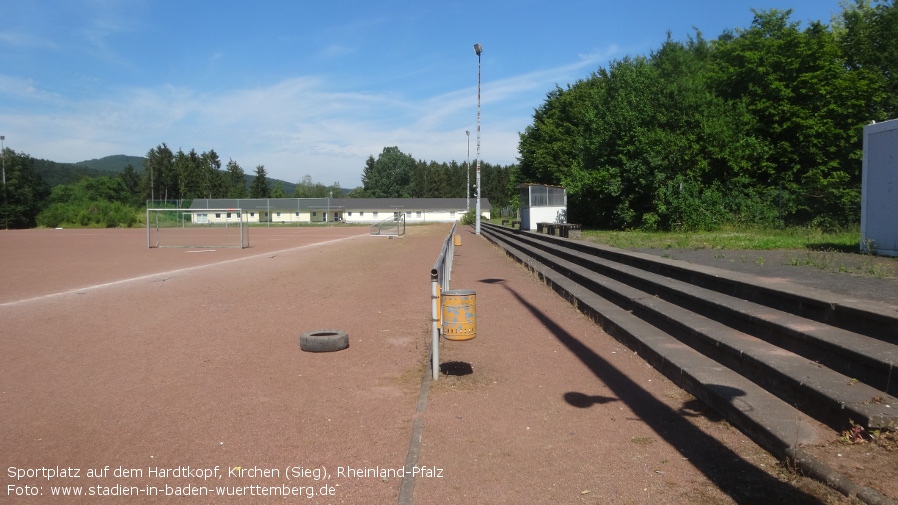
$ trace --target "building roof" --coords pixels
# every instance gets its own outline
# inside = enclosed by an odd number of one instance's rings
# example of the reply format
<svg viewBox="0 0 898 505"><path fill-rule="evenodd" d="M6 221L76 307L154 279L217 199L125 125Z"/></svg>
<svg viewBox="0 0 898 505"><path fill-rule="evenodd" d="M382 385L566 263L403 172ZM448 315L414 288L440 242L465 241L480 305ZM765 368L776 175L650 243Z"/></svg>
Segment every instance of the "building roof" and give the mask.
<svg viewBox="0 0 898 505"><path fill-rule="evenodd" d="M518 189L521 189L531 187L540 187L555 188L559 188L564 189L564 186L546 184L538 183L522 183L517 186Z"/></svg>

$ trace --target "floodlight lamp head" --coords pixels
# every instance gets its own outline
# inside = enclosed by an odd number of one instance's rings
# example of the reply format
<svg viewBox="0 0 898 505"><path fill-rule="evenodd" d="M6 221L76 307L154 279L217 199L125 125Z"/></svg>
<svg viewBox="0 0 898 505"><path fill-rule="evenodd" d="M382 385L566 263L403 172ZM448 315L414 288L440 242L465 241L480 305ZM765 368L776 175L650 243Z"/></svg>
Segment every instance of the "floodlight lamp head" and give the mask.
<svg viewBox="0 0 898 505"><path fill-rule="evenodd" d="M479 56L481 55L483 49L480 43L475 43L474 46L475 53Z"/></svg>

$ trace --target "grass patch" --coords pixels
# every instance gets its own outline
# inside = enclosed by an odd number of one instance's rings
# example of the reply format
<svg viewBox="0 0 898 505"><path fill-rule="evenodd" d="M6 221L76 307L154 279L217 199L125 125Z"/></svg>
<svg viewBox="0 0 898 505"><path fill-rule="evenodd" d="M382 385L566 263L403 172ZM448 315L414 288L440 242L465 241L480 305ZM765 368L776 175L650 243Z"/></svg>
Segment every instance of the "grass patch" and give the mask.
<svg viewBox="0 0 898 505"><path fill-rule="evenodd" d="M664 232L583 230L582 236L596 242L619 248L694 249L772 250L799 249L825 251L858 252L860 237L859 232L825 233L819 230L798 228L788 229L724 229L713 232Z"/></svg>
<svg viewBox="0 0 898 505"><path fill-rule="evenodd" d="M583 230L582 235L588 240L622 249L677 249L742 251L733 261L744 263L754 262L762 267L767 261L763 254L747 254L747 251L789 251L788 265L877 278L893 278L898 270L898 258L893 258L860 253L860 231L846 231L834 233L825 233L819 230L802 228L785 229L724 229L714 232L664 232ZM726 254L718 253L714 258L724 258ZM669 253L664 252L662 257L670 257Z"/></svg>

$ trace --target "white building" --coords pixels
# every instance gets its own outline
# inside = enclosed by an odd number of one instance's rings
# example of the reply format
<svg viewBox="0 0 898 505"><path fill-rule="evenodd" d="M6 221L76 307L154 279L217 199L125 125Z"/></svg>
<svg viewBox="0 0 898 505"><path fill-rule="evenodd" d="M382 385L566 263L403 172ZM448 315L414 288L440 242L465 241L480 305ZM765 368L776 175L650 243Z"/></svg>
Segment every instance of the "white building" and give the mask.
<svg viewBox="0 0 898 505"><path fill-rule="evenodd" d="M220 223L235 222L242 217L245 223L318 223L343 221L349 223L372 224L404 214L406 223L451 222L460 220L466 211L466 198L283 198L273 199L195 199L190 208L196 222ZM488 199L481 198L481 215L488 220L491 214L491 206ZM203 212L204 209L234 209L230 212Z"/></svg>

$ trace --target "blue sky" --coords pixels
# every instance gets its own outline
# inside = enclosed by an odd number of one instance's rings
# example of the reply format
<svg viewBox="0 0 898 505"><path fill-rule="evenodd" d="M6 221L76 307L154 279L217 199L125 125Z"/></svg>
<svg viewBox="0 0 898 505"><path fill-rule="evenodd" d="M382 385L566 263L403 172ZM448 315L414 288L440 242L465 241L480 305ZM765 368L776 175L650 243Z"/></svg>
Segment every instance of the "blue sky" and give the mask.
<svg viewBox="0 0 898 505"><path fill-rule="evenodd" d="M381 1L73 0L0 2L0 133L6 137L5 146L35 157L61 162L76 162L115 154L142 155L164 141L174 150L216 151L224 163L233 158L249 174L261 163L271 177L297 183L306 174L319 183L358 187L366 159L393 145L418 159L463 162L476 157L477 93L477 58L472 44L481 43L481 160L508 165L516 162L518 137L553 86L573 83L615 59L649 53L661 46L669 30L675 40L683 40L697 28L710 40L728 29L749 27L753 9L793 9L793 21L829 20L840 11L839 0L653 0Z"/></svg>

